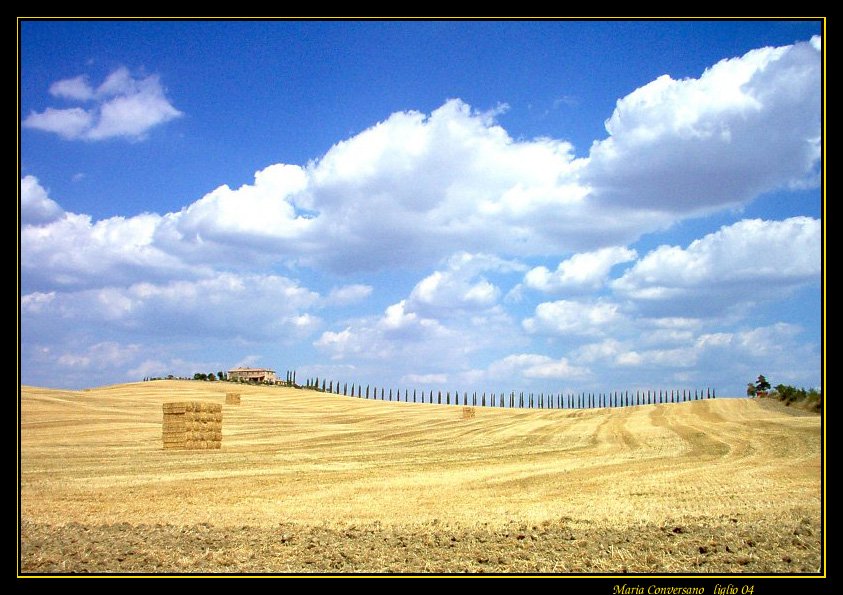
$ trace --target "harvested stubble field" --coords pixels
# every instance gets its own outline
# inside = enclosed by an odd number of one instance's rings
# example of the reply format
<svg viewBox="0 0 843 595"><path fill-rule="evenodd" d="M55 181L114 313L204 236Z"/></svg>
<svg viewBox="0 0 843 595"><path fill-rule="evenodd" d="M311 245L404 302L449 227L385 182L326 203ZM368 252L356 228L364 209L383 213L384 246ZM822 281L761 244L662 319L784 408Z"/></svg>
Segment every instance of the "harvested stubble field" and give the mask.
<svg viewBox="0 0 843 595"><path fill-rule="evenodd" d="M475 417L464 418L461 407L373 401L278 387L238 387L243 403L223 407L222 448L203 452L162 449L162 403L172 401L224 402L228 383L157 381L71 392L22 386L20 462L20 571L24 574L73 573L336 573L690 573L811 574L821 570L821 417L757 400L725 399L595 410L508 410L477 407Z"/></svg>

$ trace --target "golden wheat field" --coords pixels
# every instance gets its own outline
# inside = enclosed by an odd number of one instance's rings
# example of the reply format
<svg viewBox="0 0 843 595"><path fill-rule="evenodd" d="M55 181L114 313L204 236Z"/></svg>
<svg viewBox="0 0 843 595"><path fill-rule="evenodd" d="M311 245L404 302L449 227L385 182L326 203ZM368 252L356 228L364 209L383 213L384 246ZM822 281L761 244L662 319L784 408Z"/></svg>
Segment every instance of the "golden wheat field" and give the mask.
<svg viewBox="0 0 843 595"><path fill-rule="evenodd" d="M374 401L289 388L192 381L155 381L75 391L22 387L20 405L20 573L370 573L393 572L426 573L816 573L822 571L821 417L776 404L748 399L717 399L668 404L585 410L515 410L476 407L473 418L455 406ZM200 401L222 404L222 448L199 451L162 448L162 405L173 401ZM229 391L240 394L240 403L225 402Z"/></svg>

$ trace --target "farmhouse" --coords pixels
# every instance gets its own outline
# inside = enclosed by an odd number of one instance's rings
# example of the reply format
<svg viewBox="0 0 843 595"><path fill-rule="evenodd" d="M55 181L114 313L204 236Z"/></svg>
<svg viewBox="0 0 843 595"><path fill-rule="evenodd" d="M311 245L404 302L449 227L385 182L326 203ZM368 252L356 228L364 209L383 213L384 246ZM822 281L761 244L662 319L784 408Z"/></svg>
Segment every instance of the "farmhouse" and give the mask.
<svg viewBox="0 0 843 595"><path fill-rule="evenodd" d="M276 383L276 375L274 370L263 368L252 368L241 367L228 370L228 379L232 381L236 381L240 380L248 382L265 383L263 382Z"/></svg>

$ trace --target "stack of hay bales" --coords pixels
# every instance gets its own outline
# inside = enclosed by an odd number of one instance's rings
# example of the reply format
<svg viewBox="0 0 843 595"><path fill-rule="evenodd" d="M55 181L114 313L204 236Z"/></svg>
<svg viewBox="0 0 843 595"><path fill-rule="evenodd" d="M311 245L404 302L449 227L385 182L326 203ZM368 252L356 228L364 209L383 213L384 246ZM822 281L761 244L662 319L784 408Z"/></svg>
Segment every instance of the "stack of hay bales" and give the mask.
<svg viewBox="0 0 843 595"><path fill-rule="evenodd" d="M226 393L225 404L234 404L239 405L241 402L241 397L240 393Z"/></svg>
<svg viewBox="0 0 843 595"><path fill-rule="evenodd" d="M467 419L474 418L475 416L475 408L473 407L464 406L463 408L462 406L462 417L463 419Z"/></svg>
<svg viewBox="0 0 843 595"><path fill-rule="evenodd" d="M222 404L199 402L172 402L163 404L163 449L175 449L196 450L217 449L221 448L222 436Z"/></svg>

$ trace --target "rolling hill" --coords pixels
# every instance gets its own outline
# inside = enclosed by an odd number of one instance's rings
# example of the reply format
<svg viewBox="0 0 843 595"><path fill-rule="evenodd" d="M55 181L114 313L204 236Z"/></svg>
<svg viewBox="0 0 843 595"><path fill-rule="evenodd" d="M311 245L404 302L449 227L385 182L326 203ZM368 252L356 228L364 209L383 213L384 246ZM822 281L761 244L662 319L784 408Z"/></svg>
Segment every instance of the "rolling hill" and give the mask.
<svg viewBox="0 0 843 595"><path fill-rule="evenodd" d="M552 572L556 573L689 572L815 573L821 565L821 417L751 399L723 399L591 410L514 410L476 407L474 418L463 419L462 407L364 400L297 389L188 381L156 381L71 391L22 386L20 405L20 572ZM190 400L224 403L227 390L241 393L241 405L223 405L223 448L211 451L163 450L161 437L162 403Z"/></svg>

